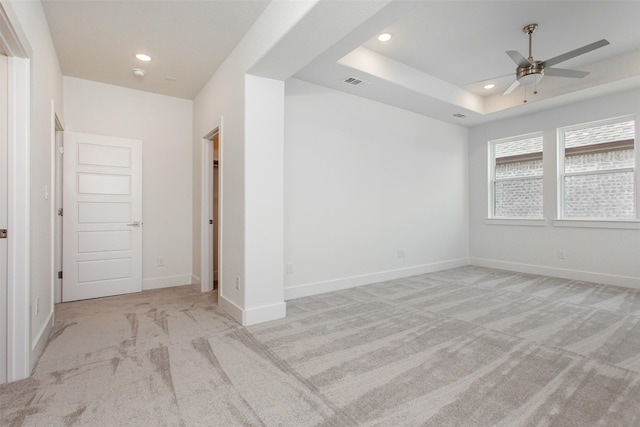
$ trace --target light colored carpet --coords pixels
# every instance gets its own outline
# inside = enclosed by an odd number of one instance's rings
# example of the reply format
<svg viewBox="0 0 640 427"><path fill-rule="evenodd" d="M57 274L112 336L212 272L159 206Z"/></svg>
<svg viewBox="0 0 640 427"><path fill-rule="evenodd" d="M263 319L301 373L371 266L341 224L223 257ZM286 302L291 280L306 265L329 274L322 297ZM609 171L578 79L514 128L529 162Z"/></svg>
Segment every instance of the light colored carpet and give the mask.
<svg viewBox="0 0 640 427"><path fill-rule="evenodd" d="M0 387L0 426L133 426L495 426L640 426L640 291L474 267L466 267L290 301L286 319L243 329L217 309L215 294L202 294L190 286L60 305L55 328L32 378Z"/></svg>

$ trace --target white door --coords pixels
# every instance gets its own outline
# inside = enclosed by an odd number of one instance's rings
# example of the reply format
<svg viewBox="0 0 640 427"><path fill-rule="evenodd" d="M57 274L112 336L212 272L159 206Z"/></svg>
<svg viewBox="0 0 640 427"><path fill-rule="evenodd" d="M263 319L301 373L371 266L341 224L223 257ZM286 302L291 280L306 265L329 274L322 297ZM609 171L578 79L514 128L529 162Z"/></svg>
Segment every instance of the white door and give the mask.
<svg viewBox="0 0 640 427"><path fill-rule="evenodd" d="M142 235L142 141L72 132L63 132L64 145L63 166L64 170L63 197L63 287L62 298L63 302L137 292L142 291L142 264L141 259Z"/></svg>
<svg viewBox="0 0 640 427"><path fill-rule="evenodd" d="M0 52L0 229L7 229L8 223L8 137L7 132L8 98L7 57ZM7 274L8 270L8 244L7 239L0 235L0 384L5 383L7 378L7 302L8 278Z"/></svg>

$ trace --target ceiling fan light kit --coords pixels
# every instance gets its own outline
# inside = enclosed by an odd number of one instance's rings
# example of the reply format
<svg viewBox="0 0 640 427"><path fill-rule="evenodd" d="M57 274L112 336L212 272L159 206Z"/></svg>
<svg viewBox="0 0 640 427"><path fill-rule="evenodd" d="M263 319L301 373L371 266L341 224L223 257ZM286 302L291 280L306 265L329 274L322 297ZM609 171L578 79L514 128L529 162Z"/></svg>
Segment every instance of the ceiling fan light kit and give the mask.
<svg viewBox="0 0 640 427"><path fill-rule="evenodd" d="M528 67L524 68L518 68L516 72L516 78L519 82L520 85L529 86L539 83L544 75L544 69L539 62Z"/></svg>
<svg viewBox="0 0 640 427"><path fill-rule="evenodd" d="M535 86L541 81L544 75L557 77L582 78L589 74L588 72L556 68L550 66L563 62L609 44L607 40L603 39L582 47L565 53L544 61L538 61L533 58L532 51L532 35L538 29L538 24L533 23L523 27L523 31L528 37L529 56L526 58L516 50L506 51L507 54L517 66L514 81L505 91L502 95L507 95L521 85L526 86Z"/></svg>

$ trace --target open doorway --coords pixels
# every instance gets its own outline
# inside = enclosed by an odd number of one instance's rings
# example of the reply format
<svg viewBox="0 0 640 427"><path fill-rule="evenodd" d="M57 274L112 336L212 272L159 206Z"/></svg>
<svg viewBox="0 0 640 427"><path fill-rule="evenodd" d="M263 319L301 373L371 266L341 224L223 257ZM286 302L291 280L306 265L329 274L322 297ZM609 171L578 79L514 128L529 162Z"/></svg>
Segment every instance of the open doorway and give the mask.
<svg viewBox="0 0 640 427"><path fill-rule="evenodd" d="M215 289L220 293L222 282L223 255L222 251L223 233L223 151L222 118L220 118L220 124L210 132L203 137L202 156L202 190L201 197L202 207L201 260L201 291L205 292Z"/></svg>

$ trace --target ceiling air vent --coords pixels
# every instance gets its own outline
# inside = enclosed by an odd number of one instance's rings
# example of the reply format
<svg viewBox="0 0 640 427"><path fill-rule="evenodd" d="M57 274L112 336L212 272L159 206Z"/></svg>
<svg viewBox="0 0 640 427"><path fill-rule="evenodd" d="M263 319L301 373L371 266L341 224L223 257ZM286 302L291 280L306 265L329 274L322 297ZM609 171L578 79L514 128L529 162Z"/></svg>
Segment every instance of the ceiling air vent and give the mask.
<svg viewBox="0 0 640 427"><path fill-rule="evenodd" d="M343 83L353 86L361 87L366 85L369 83L354 77L349 77L345 79L344 78Z"/></svg>
<svg viewBox="0 0 640 427"><path fill-rule="evenodd" d="M464 114L460 113L459 113L452 114L453 117L458 118L464 118L469 117Z"/></svg>

